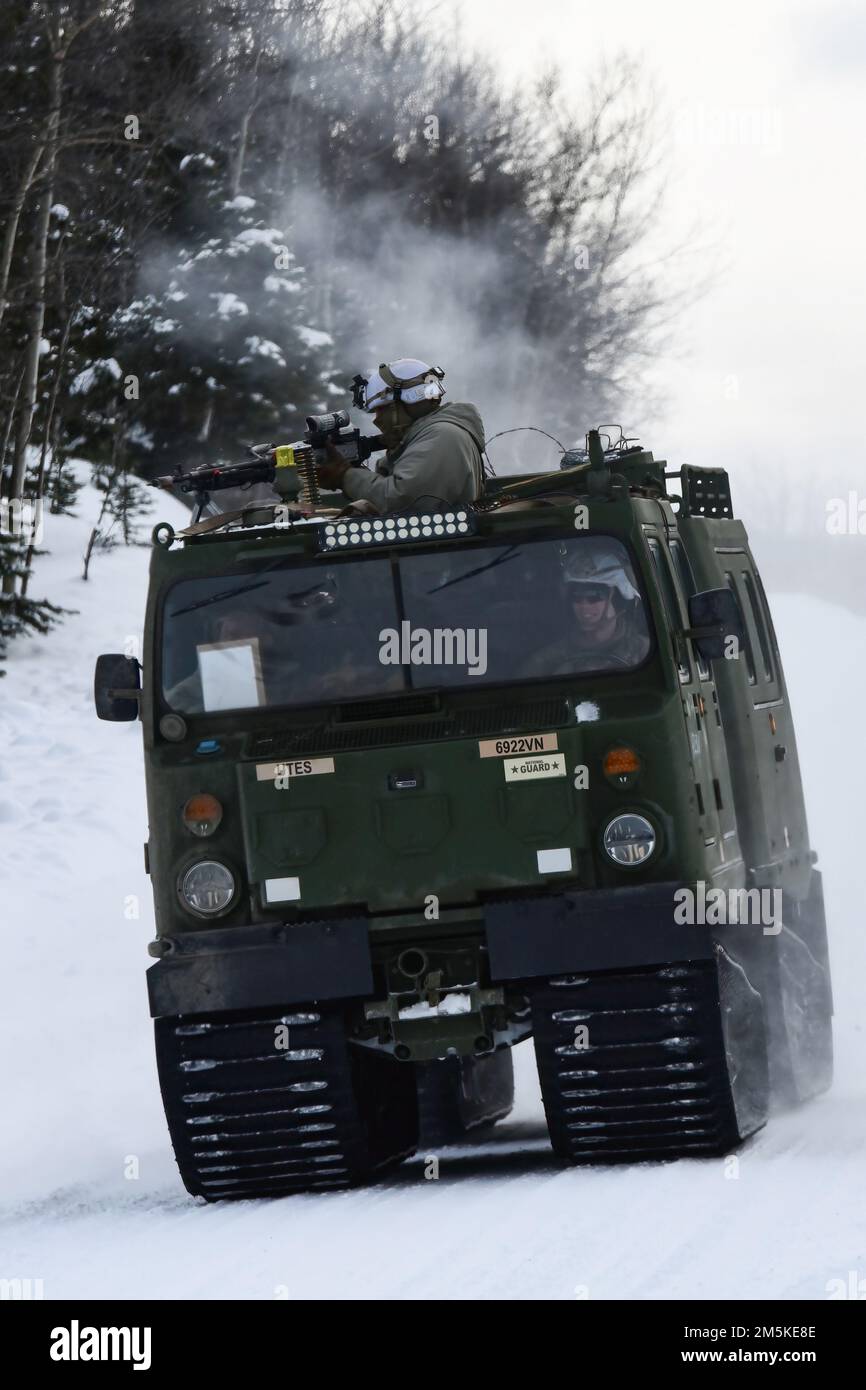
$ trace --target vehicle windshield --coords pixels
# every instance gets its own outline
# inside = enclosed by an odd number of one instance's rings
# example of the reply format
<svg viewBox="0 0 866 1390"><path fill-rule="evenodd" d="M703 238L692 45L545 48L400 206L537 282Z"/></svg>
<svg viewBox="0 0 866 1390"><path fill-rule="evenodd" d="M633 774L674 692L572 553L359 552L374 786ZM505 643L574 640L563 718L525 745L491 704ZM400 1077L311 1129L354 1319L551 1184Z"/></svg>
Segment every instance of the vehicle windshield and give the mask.
<svg viewBox="0 0 866 1390"><path fill-rule="evenodd" d="M470 688L555 677L629 671L647 659L651 644L646 608L628 551L613 537L574 536L495 545L481 544L399 555L303 562L281 560L238 575L182 581L169 590L163 613L162 679L165 702L179 713L195 713L264 706L297 706L439 688Z"/></svg>

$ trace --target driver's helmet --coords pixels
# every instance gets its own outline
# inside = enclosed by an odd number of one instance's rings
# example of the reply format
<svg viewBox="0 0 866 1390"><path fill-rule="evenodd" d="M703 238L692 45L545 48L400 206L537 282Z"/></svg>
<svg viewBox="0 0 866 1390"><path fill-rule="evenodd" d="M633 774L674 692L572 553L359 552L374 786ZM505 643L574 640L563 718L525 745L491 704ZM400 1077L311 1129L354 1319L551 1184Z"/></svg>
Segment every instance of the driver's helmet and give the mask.
<svg viewBox="0 0 866 1390"><path fill-rule="evenodd" d="M631 602L640 597L623 565L623 558L613 547L588 540L577 542L575 552L566 564L563 577L567 592L579 586L585 590L596 589L616 592L624 601Z"/></svg>

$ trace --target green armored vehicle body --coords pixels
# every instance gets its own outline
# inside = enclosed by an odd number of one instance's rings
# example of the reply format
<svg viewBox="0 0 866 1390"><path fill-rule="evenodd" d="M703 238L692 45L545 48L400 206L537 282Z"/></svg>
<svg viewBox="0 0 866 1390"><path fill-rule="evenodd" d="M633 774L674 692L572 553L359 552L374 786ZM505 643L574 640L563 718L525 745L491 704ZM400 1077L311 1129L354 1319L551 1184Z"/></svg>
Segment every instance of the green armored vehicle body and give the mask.
<svg viewBox="0 0 866 1390"><path fill-rule="evenodd" d="M799 1102L829 1086L832 1071L831 1002L821 880L808 838L792 719L773 623L743 525L733 516L726 472L683 468L674 475L642 448L607 448L591 431L587 456L567 456L561 470L492 481L475 507L415 516L359 517L266 504L175 533L166 525L155 528L143 663L100 657L95 690L101 718L142 718L150 827L147 851L158 926L148 978L162 1090L175 1154L187 1189L210 1200L344 1186L368 1179L431 1142L447 1142L511 1108L511 1046L532 1036L552 1147L565 1162L590 1163L723 1153L763 1125L772 1106Z"/></svg>

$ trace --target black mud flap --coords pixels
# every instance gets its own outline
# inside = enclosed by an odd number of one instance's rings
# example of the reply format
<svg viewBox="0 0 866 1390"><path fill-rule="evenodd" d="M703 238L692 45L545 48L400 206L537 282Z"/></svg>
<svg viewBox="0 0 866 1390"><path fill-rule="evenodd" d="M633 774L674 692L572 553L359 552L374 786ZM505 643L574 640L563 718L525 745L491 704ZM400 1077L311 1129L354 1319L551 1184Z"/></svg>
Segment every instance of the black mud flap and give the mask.
<svg viewBox="0 0 866 1390"><path fill-rule="evenodd" d="M714 948L708 928L677 922L675 893L683 886L674 881L596 890L583 890L525 896L485 903L484 914L491 980L495 983L548 978L554 973L600 971L646 967L667 961L712 960Z"/></svg>
<svg viewBox="0 0 866 1390"><path fill-rule="evenodd" d="M799 902L784 896L782 931L767 942L771 958L767 976L769 1045L771 1069L771 1093L773 1104L782 1107L797 1105L829 1089L833 1076L832 996L821 875L813 869L809 896Z"/></svg>
<svg viewBox="0 0 866 1390"><path fill-rule="evenodd" d="M514 1075L511 1048L504 1048L484 1057L454 1057L416 1064L420 1134L419 1143L422 1148L462 1142L474 1129L507 1117L514 1105Z"/></svg>
<svg viewBox="0 0 866 1390"><path fill-rule="evenodd" d="M742 967L719 947L717 957L719 1000L727 1072L734 1108L739 1139L744 1139L766 1123L769 1105L769 1055L764 1003L759 993L752 987Z"/></svg>
<svg viewBox="0 0 866 1390"><path fill-rule="evenodd" d="M310 999L326 1000L362 998L371 994L373 983L367 919L361 917L295 924L252 925L187 933L173 938L174 950L147 971L151 1016L256 1009L260 1007L301 1003Z"/></svg>

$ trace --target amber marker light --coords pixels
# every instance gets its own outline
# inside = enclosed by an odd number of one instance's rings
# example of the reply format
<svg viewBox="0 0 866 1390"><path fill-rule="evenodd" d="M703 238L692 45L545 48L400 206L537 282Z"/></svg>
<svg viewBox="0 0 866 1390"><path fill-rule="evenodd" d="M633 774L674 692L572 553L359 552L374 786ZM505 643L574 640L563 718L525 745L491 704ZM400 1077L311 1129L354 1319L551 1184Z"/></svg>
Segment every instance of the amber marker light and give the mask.
<svg viewBox="0 0 866 1390"><path fill-rule="evenodd" d="M602 765L604 776L610 781L620 786L629 786L633 784L641 769L640 759L633 749L623 746L618 746L611 749L605 754Z"/></svg>
<svg viewBox="0 0 866 1390"><path fill-rule="evenodd" d="M221 822L224 809L213 795L201 793L190 798L184 806L182 819L187 830L199 837L205 837L214 833Z"/></svg>

